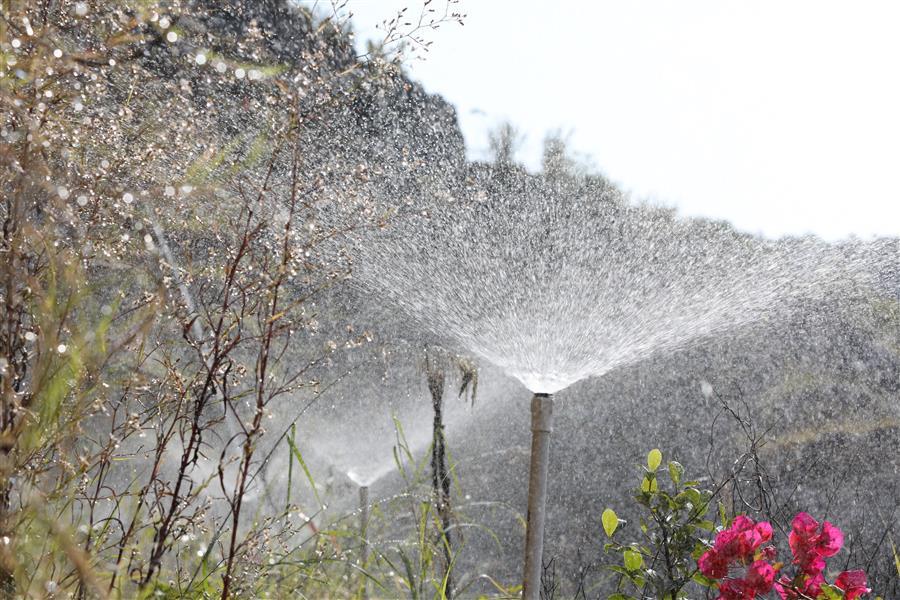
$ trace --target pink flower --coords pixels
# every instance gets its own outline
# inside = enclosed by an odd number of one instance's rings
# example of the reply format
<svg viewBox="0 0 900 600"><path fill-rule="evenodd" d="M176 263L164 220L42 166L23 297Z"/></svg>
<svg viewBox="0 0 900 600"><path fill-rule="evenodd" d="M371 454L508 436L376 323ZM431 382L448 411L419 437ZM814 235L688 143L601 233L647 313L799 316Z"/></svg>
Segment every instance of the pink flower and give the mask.
<svg viewBox="0 0 900 600"><path fill-rule="evenodd" d="M757 560L749 567L745 576L740 579L728 578L719 583L719 595L716 600L751 600L759 595L764 595L772 589L776 573L773 566L762 560Z"/></svg>
<svg viewBox="0 0 900 600"><path fill-rule="evenodd" d="M860 570L842 572L835 581L835 585L844 592L846 600L854 600L865 594L869 593L872 590L866 587L866 575L864 571Z"/></svg>
<svg viewBox="0 0 900 600"><path fill-rule="evenodd" d="M727 575L729 565L734 563L745 564L751 562L756 551L761 544L772 539L772 526L767 522L761 522L757 523L748 517L741 515L734 519L730 527L718 533L715 539L713 547L702 555L698 561L698 567L705 576L715 579L721 579Z"/></svg>
<svg viewBox="0 0 900 600"><path fill-rule="evenodd" d="M843 544L843 535L840 529L825 521L820 529L818 522L805 512L796 514L792 524L792 530L789 536L789 544L794 557L793 564L797 565L801 572L811 577L821 573L825 567L825 558L833 556L839 551Z"/></svg>
<svg viewBox="0 0 900 600"><path fill-rule="evenodd" d="M698 560L698 567L701 573L707 577L713 579L720 579L726 576L728 572L729 560L712 549L704 553Z"/></svg>
<svg viewBox="0 0 900 600"><path fill-rule="evenodd" d="M781 577L774 585L776 591L783 600L794 600L805 597L817 598L821 592L821 586L825 581L823 573L819 573L812 575L801 574L800 574L792 580L785 576Z"/></svg>
<svg viewBox="0 0 900 600"><path fill-rule="evenodd" d="M783 600L796 600L800 595L791 588L791 580L786 576L782 576L774 585L774 587L779 596Z"/></svg>
<svg viewBox="0 0 900 600"><path fill-rule="evenodd" d="M774 548L768 547L757 553L762 544L772 539L772 526L766 522L755 522L748 517L742 515L735 518L729 528L718 533L712 547L698 559L698 569L708 578L721 580L718 585L719 595L717 600L748 600L767 593L772 589L776 574L774 567L766 561L774 558ZM733 566L750 564L742 578L728 577L729 569Z"/></svg>
<svg viewBox="0 0 900 600"><path fill-rule="evenodd" d="M756 560L749 568L744 580L755 594L762 595L767 593L772 589L776 574L776 569L770 564L763 560Z"/></svg>
<svg viewBox="0 0 900 600"><path fill-rule="evenodd" d="M826 521L820 524L807 513L801 512L795 516L788 542L793 554L793 563L797 568L793 578L785 575L776 580L778 566L771 564L775 559L775 547L760 545L772 539L772 526L766 522L756 522L743 515L736 517L730 527L718 533L711 548L702 554L698 561L698 570L708 578L717 580L718 600L750 600L769 593L773 588L783 600L818 599L824 597L822 587L826 582L824 574L826 559L838 553L843 545L843 535L840 529ZM862 570L841 572L834 585L843 591L845 600L856 600L871 591L866 585L866 575ZM735 567L748 566L742 577L736 577Z"/></svg>
<svg viewBox="0 0 900 600"><path fill-rule="evenodd" d="M748 591L746 583L741 579L726 579L719 583L719 594L715 600L751 600L755 597L755 593Z"/></svg>

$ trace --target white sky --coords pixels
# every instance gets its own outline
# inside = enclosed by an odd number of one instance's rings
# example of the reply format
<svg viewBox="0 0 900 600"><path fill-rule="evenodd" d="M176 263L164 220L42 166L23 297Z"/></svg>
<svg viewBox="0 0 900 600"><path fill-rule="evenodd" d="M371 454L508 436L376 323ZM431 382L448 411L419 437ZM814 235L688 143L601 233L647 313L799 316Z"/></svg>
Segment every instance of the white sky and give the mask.
<svg viewBox="0 0 900 600"><path fill-rule="evenodd" d="M435 41L425 60L410 63L411 75L456 106L471 157L486 156L488 130L507 118L527 136L518 158L533 168L539 164L542 139L549 130L563 130L575 151L591 156L596 167L635 196L678 207L681 213L727 219L741 229L773 236L812 232L827 239L900 233L900 1L648 0L539 1L461 0L458 10L468 14L464 27L449 24L426 36ZM376 25L405 5L417 17L422 0L349 0L359 37L377 37Z"/></svg>

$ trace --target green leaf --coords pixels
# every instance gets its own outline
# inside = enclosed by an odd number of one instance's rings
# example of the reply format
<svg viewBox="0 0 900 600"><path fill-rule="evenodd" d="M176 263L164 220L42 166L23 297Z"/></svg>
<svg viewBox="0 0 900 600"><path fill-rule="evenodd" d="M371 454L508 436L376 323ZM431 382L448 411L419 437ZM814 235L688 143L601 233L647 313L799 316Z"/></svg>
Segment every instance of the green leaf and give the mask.
<svg viewBox="0 0 900 600"><path fill-rule="evenodd" d="M678 496L684 496L691 504L695 509L701 506L703 502L702 494L697 490L693 488L688 488Z"/></svg>
<svg viewBox="0 0 900 600"><path fill-rule="evenodd" d="M645 476L641 484L641 491L645 493L653 493L658 491L658 484L656 478L654 477Z"/></svg>
<svg viewBox="0 0 900 600"><path fill-rule="evenodd" d="M707 578L701 573L697 572L691 577L694 581L706 587L711 587L715 586L717 582L715 580Z"/></svg>
<svg viewBox="0 0 900 600"><path fill-rule="evenodd" d="M842 600L844 597L843 591L835 586L826 583L821 585L821 594L818 598L822 598L825 600Z"/></svg>
<svg viewBox="0 0 900 600"><path fill-rule="evenodd" d="M696 526L699 528L709 532L713 532L716 527L713 521L703 519L696 522Z"/></svg>
<svg viewBox="0 0 900 600"><path fill-rule="evenodd" d="M632 550L625 550L623 554L623 560L625 568L630 571L637 571L643 564L643 558L641 554Z"/></svg>
<svg viewBox="0 0 900 600"><path fill-rule="evenodd" d="M668 464L668 469L670 478L675 485L678 485L684 472L684 468L681 464L676 461L670 461Z"/></svg>
<svg viewBox="0 0 900 600"><path fill-rule="evenodd" d="M651 472L655 472L660 465L662 461L662 452L658 449L652 449L648 454L647 459L647 463L648 467Z"/></svg>
<svg viewBox="0 0 900 600"><path fill-rule="evenodd" d="M324 508L324 504L321 499L318 493L317 487L310 470L309 470L295 441L295 430L292 426L291 434L286 439L290 450L294 458L302 468L312 491L320 507Z"/></svg>
<svg viewBox="0 0 900 600"><path fill-rule="evenodd" d="M607 536L611 538L616 530L619 523L619 520L615 512L612 509L608 508L602 512L601 520L603 528Z"/></svg>
<svg viewBox="0 0 900 600"><path fill-rule="evenodd" d="M690 555L695 561L699 560L702 555L710 548L702 542L698 540L695 545Z"/></svg>

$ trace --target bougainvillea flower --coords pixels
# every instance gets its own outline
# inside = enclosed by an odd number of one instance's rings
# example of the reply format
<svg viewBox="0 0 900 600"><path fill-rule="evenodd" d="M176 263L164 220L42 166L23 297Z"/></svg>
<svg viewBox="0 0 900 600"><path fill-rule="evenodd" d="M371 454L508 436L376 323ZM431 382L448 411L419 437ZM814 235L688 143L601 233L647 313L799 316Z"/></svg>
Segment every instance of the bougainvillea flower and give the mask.
<svg viewBox="0 0 900 600"><path fill-rule="evenodd" d="M812 575L800 574L792 580L785 576L780 579L774 585L776 591L783 600L796 600L802 598L817 598L821 593L821 586L826 582L823 573L817 573Z"/></svg>
<svg viewBox="0 0 900 600"><path fill-rule="evenodd" d="M719 594L715 600L745 600L755 598L755 594L751 595L751 592L747 590L746 583L741 579L725 579L719 583Z"/></svg>
<svg viewBox="0 0 900 600"><path fill-rule="evenodd" d="M843 535L840 529L826 521L821 524L804 511L795 516L789 538L789 544L793 554L793 564L797 566L794 577L784 575L776 581L776 577L781 566L771 564L775 559L775 548L771 546L760 548L763 543L772 539L772 528L768 522L755 522L747 516L736 516L730 527L718 533L711 548L701 555L698 564L699 571L708 578L717 580L718 600L751 600L768 593L774 588L783 600L817 599L823 597L823 586L826 582L824 574L826 559L837 554L843 545ZM863 570L841 572L834 584L842 591L845 600L855 600L871 591L866 585L866 576ZM735 567L749 565L741 578L737 576Z"/></svg>
<svg viewBox="0 0 900 600"><path fill-rule="evenodd" d="M720 579L726 576L728 572L729 563L723 556L711 549L701 556L698 561L698 568L703 575L709 578L716 579Z"/></svg>
<svg viewBox="0 0 900 600"><path fill-rule="evenodd" d="M757 553L762 544L772 539L772 526L766 522L755 522L748 517L742 515L735 518L730 527L718 533L711 548L698 559L698 569L708 578L721 580L718 584L719 595L717 600L744 600L768 593L772 588L777 571L767 560L774 558L774 548L766 548ZM736 566L749 565L743 577L728 577L729 569Z"/></svg>
<svg viewBox="0 0 900 600"><path fill-rule="evenodd" d="M843 591L846 600L854 600L865 594L869 593L872 590L866 587L866 575L864 571L860 570L842 572L835 581L835 585Z"/></svg>
<svg viewBox="0 0 900 600"><path fill-rule="evenodd" d="M796 600L800 595L792 589L792 583L789 577L783 575L779 580L775 582L774 587L779 596L783 600Z"/></svg>
<svg viewBox="0 0 900 600"><path fill-rule="evenodd" d="M719 595L716 600L749 600L768 593L772 588L776 573L773 566L761 559L751 564L744 577L739 579L733 578L725 579L719 583Z"/></svg>
<svg viewBox="0 0 900 600"><path fill-rule="evenodd" d="M762 595L767 593L772 589L776 574L775 568L770 564L763 560L756 560L749 568L744 580L755 594Z"/></svg>
<svg viewBox="0 0 900 600"><path fill-rule="evenodd" d="M812 577L823 572L825 565L825 558L833 556L840 550L843 544L843 535L840 529L825 521L820 528L819 523L804 511L796 515L792 523L792 530L789 536L789 544L794 557L793 564L797 565L801 572Z"/></svg>
<svg viewBox="0 0 900 600"><path fill-rule="evenodd" d="M712 548L703 554L698 561L698 566L701 572L709 578L720 579L726 576L730 564L746 564L752 561L755 553L761 544L772 539L772 526L767 522L761 522L757 523L748 517L741 515L734 519L730 527L718 533L716 537Z"/></svg>

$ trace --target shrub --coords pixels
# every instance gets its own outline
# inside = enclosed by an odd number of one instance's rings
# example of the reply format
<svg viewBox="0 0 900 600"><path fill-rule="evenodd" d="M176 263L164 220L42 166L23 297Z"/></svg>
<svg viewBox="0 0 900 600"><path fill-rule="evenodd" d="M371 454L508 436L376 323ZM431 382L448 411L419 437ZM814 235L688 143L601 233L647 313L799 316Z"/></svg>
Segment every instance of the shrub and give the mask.
<svg viewBox="0 0 900 600"><path fill-rule="evenodd" d="M725 483L712 490L702 489L699 481L684 480L684 467L674 460L667 464L667 476L659 476L663 453L654 448L648 455L634 499L642 513L639 522L641 537L638 541L622 542L617 535L626 523L607 507L602 516L602 524L609 541L605 546L605 553L621 554L621 563L606 566L618 576L616 592L609 596L609 600L634 600L638 598L676 599L716 594L717 600L750 600L760 597L779 597L785 600L854 600L869 594L864 570L843 570L829 583L826 577L826 559L833 557L843 548L843 532L828 521L820 523L804 511L795 515L787 541L792 555L790 564L778 562L772 523L742 514L728 516L724 504L718 501L718 526L710 517L713 505Z"/></svg>

